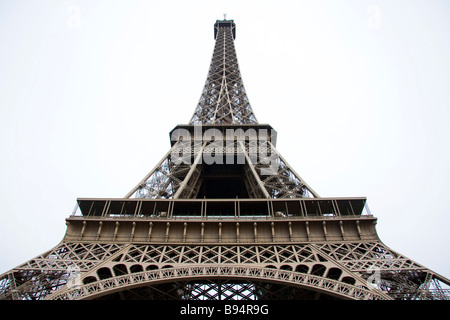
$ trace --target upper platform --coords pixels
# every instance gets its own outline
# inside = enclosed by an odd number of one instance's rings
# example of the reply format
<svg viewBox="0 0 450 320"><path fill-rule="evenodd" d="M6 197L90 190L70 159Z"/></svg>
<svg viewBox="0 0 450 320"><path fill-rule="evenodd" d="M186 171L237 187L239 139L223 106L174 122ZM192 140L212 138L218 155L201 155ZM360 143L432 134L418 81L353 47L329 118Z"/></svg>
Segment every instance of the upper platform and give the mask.
<svg viewBox="0 0 450 320"><path fill-rule="evenodd" d="M217 20L214 26L214 39L216 39L219 28L225 27L227 28L231 28L233 37L234 40L236 37L236 28L235 24L233 20Z"/></svg>

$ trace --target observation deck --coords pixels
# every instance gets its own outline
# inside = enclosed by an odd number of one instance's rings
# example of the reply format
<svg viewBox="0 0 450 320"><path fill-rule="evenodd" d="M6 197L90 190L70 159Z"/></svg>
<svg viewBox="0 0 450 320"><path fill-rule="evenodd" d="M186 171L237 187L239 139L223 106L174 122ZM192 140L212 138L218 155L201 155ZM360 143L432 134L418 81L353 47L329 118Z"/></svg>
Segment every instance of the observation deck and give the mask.
<svg viewBox="0 0 450 320"><path fill-rule="evenodd" d="M65 241L101 241L159 243L219 243L234 244L238 243L257 244L279 242L286 243L334 241L379 240L375 228L376 218L371 215L366 204L366 198L338 198L250 199L99 199L84 198L78 200L78 204L72 215L66 221L68 226Z"/></svg>

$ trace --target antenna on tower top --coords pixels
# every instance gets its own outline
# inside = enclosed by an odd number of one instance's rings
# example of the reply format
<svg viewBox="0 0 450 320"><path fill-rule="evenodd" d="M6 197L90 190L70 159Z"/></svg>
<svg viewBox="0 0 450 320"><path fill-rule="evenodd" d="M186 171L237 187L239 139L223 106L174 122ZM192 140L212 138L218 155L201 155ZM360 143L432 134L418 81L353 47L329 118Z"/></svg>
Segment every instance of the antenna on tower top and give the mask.
<svg viewBox="0 0 450 320"><path fill-rule="evenodd" d="M226 13L224 13L224 20L226 20Z"/></svg>

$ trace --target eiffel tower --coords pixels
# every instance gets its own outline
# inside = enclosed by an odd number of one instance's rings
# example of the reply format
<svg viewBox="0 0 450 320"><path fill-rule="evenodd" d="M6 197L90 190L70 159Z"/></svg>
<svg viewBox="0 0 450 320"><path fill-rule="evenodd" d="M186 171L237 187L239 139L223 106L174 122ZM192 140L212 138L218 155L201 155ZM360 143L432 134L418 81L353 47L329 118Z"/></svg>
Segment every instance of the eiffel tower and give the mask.
<svg viewBox="0 0 450 320"><path fill-rule="evenodd" d="M50 250L22 264L0 276L0 299L15 300L272 300L282 299L327 300L343 299L366 300L449 300L450 292L442 287L450 284L450 280L391 249L380 240L375 229L377 220L370 212L363 197L322 198L299 176L276 149L276 132L271 126L258 123L248 100L240 73L234 45L236 26L233 20L216 20L214 27L215 46L207 78L199 102L189 123L176 126L170 133L171 147L156 166L123 198L79 198L73 214L66 219L67 229L63 240Z"/></svg>

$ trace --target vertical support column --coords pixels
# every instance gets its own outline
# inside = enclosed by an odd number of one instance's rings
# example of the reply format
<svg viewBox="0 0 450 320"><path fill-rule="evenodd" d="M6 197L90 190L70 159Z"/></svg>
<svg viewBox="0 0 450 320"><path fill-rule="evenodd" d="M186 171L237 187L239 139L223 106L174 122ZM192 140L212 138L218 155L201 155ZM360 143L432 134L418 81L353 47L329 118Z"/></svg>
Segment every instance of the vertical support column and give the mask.
<svg viewBox="0 0 450 320"><path fill-rule="evenodd" d="M341 233L343 240L346 240L344 228L343 223L343 221L339 221L339 224Z"/></svg>
<svg viewBox="0 0 450 320"><path fill-rule="evenodd" d="M168 221L166 224L166 228L165 241L167 242L169 238L170 224Z"/></svg>
<svg viewBox="0 0 450 320"><path fill-rule="evenodd" d="M115 241L117 237L118 231L120 225L121 224L117 221L116 220L114 233L113 237L113 241Z"/></svg>
<svg viewBox="0 0 450 320"><path fill-rule="evenodd" d="M292 227L292 223L290 220L288 223L289 235L289 236L291 243L293 240L293 234Z"/></svg>
<svg viewBox="0 0 450 320"><path fill-rule="evenodd" d="M203 244L204 240L204 227L205 225L202 221L201 226L201 241Z"/></svg>
<svg viewBox="0 0 450 320"><path fill-rule="evenodd" d="M100 237L101 231L102 230L103 222L101 221L100 220L97 232L96 239L97 241Z"/></svg>
<svg viewBox="0 0 450 320"><path fill-rule="evenodd" d="M207 201L205 200L203 201L202 202L202 206L201 211L202 209L201 216L202 218L206 218L207 216Z"/></svg>
<svg viewBox="0 0 450 320"><path fill-rule="evenodd" d="M268 209L268 216L272 217L276 216L275 215L273 208L273 204L272 201L267 201ZM285 214L288 215L288 213Z"/></svg>
<svg viewBox="0 0 450 320"><path fill-rule="evenodd" d="M328 240L328 236L327 231L326 222L324 221L323 220L322 225L324 233L325 240Z"/></svg>
<svg viewBox="0 0 450 320"><path fill-rule="evenodd" d="M274 242L275 240L275 233L274 222L271 222L272 239Z"/></svg>
<svg viewBox="0 0 450 320"><path fill-rule="evenodd" d="M82 224L83 225L82 227L82 231L81 229L79 240L81 241L82 239L86 228L87 222L84 220Z"/></svg>
<svg viewBox="0 0 450 320"><path fill-rule="evenodd" d="M312 240L310 238L310 233L309 222L307 221L306 220L305 225L307 236L308 241Z"/></svg>
<svg viewBox="0 0 450 320"><path fill-rule="evenodd" d="M358 233L360 239L362 239L362 234L360 226L360 224L359 220L356 220L356 225Z"/></svg>
<svg viewBox="0 0 450 320"><path fill-rule="evenodd" d="M147 241L150 241L152 232L153 224L153 222L149 222L149 228L147 237Z"/></svg>
<svg viewBox="0 0 450 320"><path fill-rule="evenodd" d="M187 222L184 222L183 238L183 242L186 242L187 230Z"/></svg>
<svg viewBox="0 0 450 320"><path fill-rule="evenodd" d="M173 213L174 203L173 201L169 201L168 211L167 215L169 218L173 217Z"/></svg>
<svg viewBox="0 0 450 320"><path fill-rule="evenodd" d="M136 224L137 223L133 221L132 224L132 228L129 241L131 242L132 240L133 242L135 230Z"/></svg>

